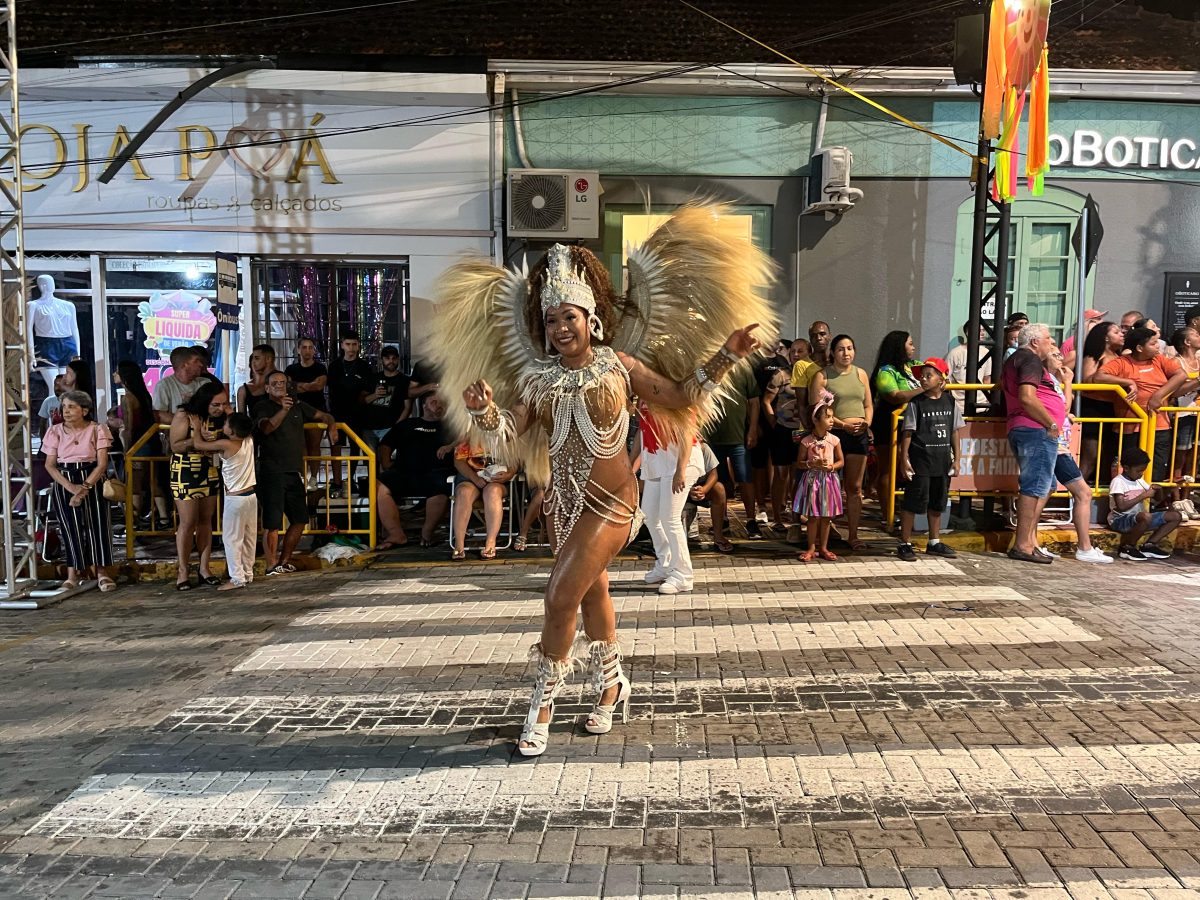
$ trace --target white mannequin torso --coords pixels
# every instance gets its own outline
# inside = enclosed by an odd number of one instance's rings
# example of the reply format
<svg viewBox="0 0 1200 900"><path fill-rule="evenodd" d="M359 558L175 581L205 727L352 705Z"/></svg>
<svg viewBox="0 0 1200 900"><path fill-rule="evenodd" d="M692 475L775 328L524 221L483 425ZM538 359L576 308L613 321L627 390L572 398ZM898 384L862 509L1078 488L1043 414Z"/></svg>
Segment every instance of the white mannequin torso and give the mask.
<svg viewBox="0 0 1200 900"><path fill-rule="evenodd" d="M32 346L34 337L53 338L74 338L77 351L80 346L80 337L74 304L55 295L55 283L53 277L48 275L40 275L37 279L39 294L38 298L29 304L27 311L30 343Z"/></svg>

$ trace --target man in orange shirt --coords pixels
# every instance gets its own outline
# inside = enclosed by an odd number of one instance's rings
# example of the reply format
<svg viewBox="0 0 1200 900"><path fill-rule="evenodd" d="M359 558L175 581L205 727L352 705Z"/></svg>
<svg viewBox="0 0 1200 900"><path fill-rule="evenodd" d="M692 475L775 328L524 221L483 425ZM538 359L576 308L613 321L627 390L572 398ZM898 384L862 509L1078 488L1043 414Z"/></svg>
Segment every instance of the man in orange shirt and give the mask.
<svg viewBox="0 0 1200 900"><path fill-rule="evenodd" d="M1127 354L1110 361L1094 376L1097 383L1120 385L1125 388L1129 399L1135 399L1148 414L1155 416L1155 437L1152 482L1167 480L1171 460L1173 440L1170 420L1167 414L1159 411L1169 400L1179 386L1188 379L1178 361L1163 357L1160 353L1157 333L1150 329L1134 327L1126 334L1125 347ZM1138 430L1135 424L1126 424L1126 433Z"/></svg>

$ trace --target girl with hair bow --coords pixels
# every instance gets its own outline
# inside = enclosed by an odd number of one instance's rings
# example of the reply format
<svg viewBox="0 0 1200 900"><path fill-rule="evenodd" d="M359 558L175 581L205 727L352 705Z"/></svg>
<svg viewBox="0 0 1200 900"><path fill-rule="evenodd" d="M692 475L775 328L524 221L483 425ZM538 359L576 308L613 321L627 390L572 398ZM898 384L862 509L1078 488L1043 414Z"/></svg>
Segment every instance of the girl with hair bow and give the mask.
<svg viewBox="0 0 1200 900"><path fill-rule="evenodd" d="M793 504L793 512L808 517L807 533L808 548L796 556L800 561L808 562L817 557L823 560L836 561L838 557L827 549L827 545L832 519L843 512L842 489L838 472L845 466L839 438L832 433L834 395L827 391L821 391L812 414L812 431L801 440L797 464L802 473Z"/></svg>

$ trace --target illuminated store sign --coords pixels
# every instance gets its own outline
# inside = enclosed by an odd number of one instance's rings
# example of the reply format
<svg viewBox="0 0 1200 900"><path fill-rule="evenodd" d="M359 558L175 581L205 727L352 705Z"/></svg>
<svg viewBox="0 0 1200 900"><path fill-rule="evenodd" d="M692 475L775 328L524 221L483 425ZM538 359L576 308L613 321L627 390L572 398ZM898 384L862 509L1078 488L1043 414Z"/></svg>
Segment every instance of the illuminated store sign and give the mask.
<svg viewBox="0 0 1200 900"><path fill-rule="evenodd" d="M1200 169L1200 148L1195 140L1188 138L1171 139L1146 136L1132 136L1118 135L1106 138L1101 132L1088 129L1078 129L1069 137L1056 134L1049 136L1051 166L1086 168L1185 170Z"/></svg>

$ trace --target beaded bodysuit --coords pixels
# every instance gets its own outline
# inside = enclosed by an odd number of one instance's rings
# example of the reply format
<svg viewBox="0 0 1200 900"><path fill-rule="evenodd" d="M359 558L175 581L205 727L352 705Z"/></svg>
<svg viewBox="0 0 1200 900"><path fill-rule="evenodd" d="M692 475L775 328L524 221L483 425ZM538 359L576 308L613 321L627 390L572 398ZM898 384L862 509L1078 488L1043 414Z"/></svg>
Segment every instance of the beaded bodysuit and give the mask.
<svg viewBox="0 0 1200 900"><path fill-rule="evenodd" d="M628 373L615 352L609 346L593 345L594 361L579 369L568 369L556 359L535 360L526 370L519 383L521 398L536 415L549 437L550 481L543 507L553 523L552 543L555 552L563 546L585 509L615 525L629 526L631 539L642 523L641 510L594 479L592 471L596 460L609 459L626 452L629 421L627 406L631 391Z"/></svg>

